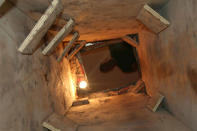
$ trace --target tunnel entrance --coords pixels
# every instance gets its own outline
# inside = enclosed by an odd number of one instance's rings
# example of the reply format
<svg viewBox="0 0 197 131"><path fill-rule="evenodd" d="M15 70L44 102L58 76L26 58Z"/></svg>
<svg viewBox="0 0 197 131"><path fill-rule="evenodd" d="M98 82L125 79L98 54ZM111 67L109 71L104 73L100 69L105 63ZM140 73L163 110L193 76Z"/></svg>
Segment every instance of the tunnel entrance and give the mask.
<svg viewBox="0 0 197 131"><path fill-rule="evenodd" d="M88 83L88 88L84 89L76 88L79 90L77 92L78 98L73 104L69 111L67 112L66 117L70 120L76 122L77 130L84 131L105 131L128 131L133 130L137 131L150 130L162 130L160 131L172 130L179 127L180 123L163 109L158 107L161 107L164 96L160 95L156 98L148 96L146 92L145 84L141 78L141 71L136 48L126 42L124 42L129 39L135 40L136 44L139 44L138 36L134 35L127 35L126 40L118 39L98 42L92 43L88 43L88 45L82 49L80 53L80 57L77 56L79 61L83 61L81 65L84 71L84 77ZM180 129L187 130L183 125ZM158 111L159 109L159 113L152 113ZM162 127L164 124L167 128Z"/></svg>
<svg viewBox="0 0 197 131"><path fill-rule="evenodd" d="M100 92L104 92L114 90L119 90L127 87L134 84L139 80L141 79L141 75L137 52L135 47L132 46L126 42L121 39L116 39L112 40L109 40L90 43L87 44L81 51L81 58L83 62L84 72L87 77L88 85L88 89L80 89L79 87L77 93L79 97L85 97L91 94L94 94ZM133 35L127 35L131 38L139 42L137 33Z"/></svg>

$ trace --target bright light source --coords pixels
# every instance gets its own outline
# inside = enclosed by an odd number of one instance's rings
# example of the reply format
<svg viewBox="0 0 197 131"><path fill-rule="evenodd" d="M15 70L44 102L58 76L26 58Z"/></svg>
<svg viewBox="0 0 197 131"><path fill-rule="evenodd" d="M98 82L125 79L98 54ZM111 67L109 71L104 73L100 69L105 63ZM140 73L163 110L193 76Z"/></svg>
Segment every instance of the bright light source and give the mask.
<svg viewBox="0 0 197 131"><path fill-rule="evenodd" d="M86 47L94 45L93 43L88 43L85 45Z"/></svg>
<svg viewBox="0 0 197 131"><path fill-rule="evenodd" d="M87 82L86 81L82 81L79 83L79 87L82 89L85 89L87 86Z"/></svg>

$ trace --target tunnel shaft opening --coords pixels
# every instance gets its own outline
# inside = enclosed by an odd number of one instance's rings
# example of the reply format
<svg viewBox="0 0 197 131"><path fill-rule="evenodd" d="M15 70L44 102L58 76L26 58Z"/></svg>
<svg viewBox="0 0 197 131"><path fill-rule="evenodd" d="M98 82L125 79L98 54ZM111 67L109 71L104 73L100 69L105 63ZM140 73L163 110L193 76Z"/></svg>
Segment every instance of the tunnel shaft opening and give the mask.
<svg viewBox="0 0 197 131"><path fill-rule="evenodd" d="M196 104L196 84L195 80L197 67L195 61L196 55L196 2L189 0L185 1L175 0L113 0L107 0L103 1L97 0L88 0L84 1L76 0L36 0L32 1L22 0L1 0L0 5L0 101L0 131L45 131L46 128L53 131L61 130L82 131L170 131L189 131L197 129ZM123 45L128 46L128 44L132 46L124 49Z"/></svg>
<svg viewBox="0 0 197 131"><path fill-rule="evenodd" d="M141 74L139 65L138 56L136 50L136 48L132 46L120 39L115 39L117 40L109 40L96 42L92 43L88 43L81 51L81 57L82 61L83 61L81 66L84 67L84 78L87 74L87 79L89 88L85 90L78 88L79 94L80 95L84 93L86 94L90 93L101 92L120 88L124 88L128 86L137 82L140 78ZM137 38L138 36L136 35L132 35Z"/></svg>

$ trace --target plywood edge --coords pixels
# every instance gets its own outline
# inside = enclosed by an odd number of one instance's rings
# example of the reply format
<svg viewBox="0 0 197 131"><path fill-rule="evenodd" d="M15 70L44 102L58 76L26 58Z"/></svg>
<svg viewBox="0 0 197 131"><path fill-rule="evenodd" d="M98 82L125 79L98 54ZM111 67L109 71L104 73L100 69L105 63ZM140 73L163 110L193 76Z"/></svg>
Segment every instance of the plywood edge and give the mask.
<svg viewBox="0 0 197 131"><path fill-rule="evenodd" d="M58 14L63 10L63 6L61 2L61 0L53 0L52 2L45 12L41 17L37 23L35 25L31 31L20 46L19 45L18 51L22 53L23 54L33 54L33 52L37 49L39 45L41 40L55 20Z"/></svg>
<svg viewBox="0 0 197 131"><path fill-rule="evenodd" d="M0 0L0 7L4 4L5 0Z"/></svg>
<svg viewBox="0 0 197 131"><path fill-rule="evenodd" d="M162 22L166 25L170 25L170 22L163 17L149 6L146 4L144 5L144 9L150 13Z"/></svg>
<svg viewBox="0 0 197 131"><path fill-rule="evenodd" d="M43 127L49 129L51 131L68 131L66 130L71 131L76 131L76 130L78 126L77 124L68 118L64 116L59 115L55 113L52 113L42 124Z"/></svg>
<svg viewBox="0 0 197 131"><path fill-rule="evenodd" d="M74 56L84 47L87 42L85 40L81 42L80 45L76 46L74 50L69 54L68 58L69 60L73 58L73 56Z"/></svg>
<svg viewBox="0 0 197 131"><path fill-rule="evenodd" d="M50 54L54 49L55 51L55 49L62 40L72 31L75 23L73 19L70 19L67 23L58 33L45 48L42 52L43 55L47 55Z"/></svg>
<svg viewBox="0 0 197 131"><path fill-rule="evenodd" d="M150 7L149 5L145 4L141 10L140 11L136 18L137 20L143 24L149 29L152 31L157 34L166 29L170 24L171 23L167 20L157 12Z"/></svg>
<svg viewBox="0 0 197 131"><path fill-rule="evenodd" d="M165 97L159 93L157 94L151 98L150 97L149 101L147 105L147 108L151 110L152 112L156 112L163 101Z"/></svg>
<svg viewBox="0 0 197 131"><path fill-rule="evenodd" d="M47 122L43 122L42 126L52 131L62 131L60 129L56 128L52 125Z"/></svg>
<svg viewBox="0 0 197 131"><path fill-rule="evenodd" d="M126 36L122 37L122 40L131 45L131 46L138 47L139 44L134 40L130 37L129 36Z"/></svg>
<svg viewBox="0 0 197 131"><path fill-rule="evenodd" d="M72 39L71 40L68 44L63 51L63 52L60 57L58 57L57 61L60 62L62 61L63 57L67 55L69 52L71 48L78 39L80 36L78 32L75 32Z"/></svg>

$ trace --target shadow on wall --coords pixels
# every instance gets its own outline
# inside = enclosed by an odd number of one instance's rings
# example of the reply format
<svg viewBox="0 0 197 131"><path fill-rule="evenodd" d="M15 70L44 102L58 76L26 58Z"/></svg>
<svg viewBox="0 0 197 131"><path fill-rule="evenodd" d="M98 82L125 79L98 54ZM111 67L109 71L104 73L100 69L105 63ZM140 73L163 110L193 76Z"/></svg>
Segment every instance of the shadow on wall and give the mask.
<svg viewBox="0 0 197 131"><path fill-rule="evenodd" d="M154 2L154 4L152 3L148 3L151 7L152 8L157 11L161 10L161 8L165 6L169 1L170 0L162 0L162 2L157 2L159 3Z"/></svg>
<svg viewBox="0 0 197 131"><path fill-rule="evenodd" d="M138 70L136 59L133 50L134 50L132 46L124 42L123 42L121 43L120 43L109 45L109 49L111 58L106 61L101 63L100 66L100 70L102 73L106 73L112 71L115 66L119 67L120 70L125 73L129 73L136 72L137 68Z"/></svg>

